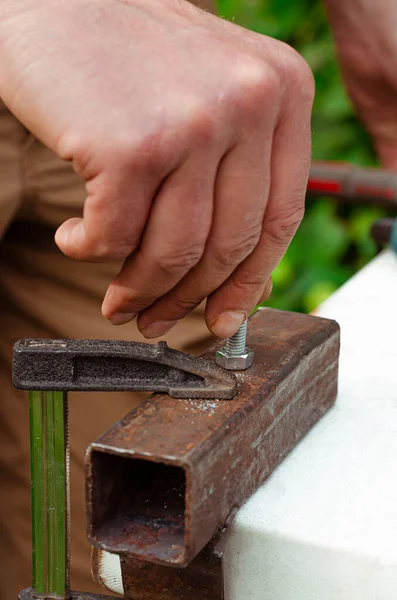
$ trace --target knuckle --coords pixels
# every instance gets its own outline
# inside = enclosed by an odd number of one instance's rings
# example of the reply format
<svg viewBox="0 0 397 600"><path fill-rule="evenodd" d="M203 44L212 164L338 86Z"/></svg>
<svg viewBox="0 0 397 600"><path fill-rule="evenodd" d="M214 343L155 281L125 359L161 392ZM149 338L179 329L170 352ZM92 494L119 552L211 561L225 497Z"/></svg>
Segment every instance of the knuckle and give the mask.
<svg viewBox="0 0 397 600"><path fill-rule="evenodd" d="M109 161L116 165L118 169L137 169L142 167L144 159L145 142L141 140L139 141L134 139L134 135L129 136L127 135L119 135L118 137L113 139L110 147L109 148Z"/></svg>
<svg viewBox="0 0 397 600"><path fill-rule="evenodd" d="M288 244L296 232L302 221L304 214L304 203L299 198L299 201L293 202L288 206L281 208L268 217L265 221L264 229L266 234L272 238L275 242L284 246Z"/></svg>
<svg viewBox="0 0 397 600"><path fill-rule="evenodd" d="M122 228L114 221L109 216L110 210L105 198L99 197L94 200L88 199L85 204L90 205L91 213L96 219L85 227L87 247L91 255L101 260L111 259L117 260L124 259L131 255L137 249L138 241L138 233L128 228Z"/></svg>
<svg viewBox="0 0 397 600"><path fill-rule="evenodd" d="M89 137L80 132L74 132L72 133L64 134L57 140L55 150L62 160L73 162L73 166L77 174L87 180L90 179L95 172L95 159L91 141Z"/></svg>
<svg viewBox="0 0 397 600"><path fill-rule="evenodd" d="M198 263L204 251L204 245L198 244L188 246L176 250L174 249L166 251L160 256L153 257L153 260L162 271L169 275L176 276L186 273L188 271Z"/></svg>
<svg viewBox="0 0 397 600"><path fill-rule="evenodd" d="M197 307L200 302L196 299L179 297L181 298L175 298L173 302L173 307L175 311L179 314L184 315L193 310Z"/></svg>
<svg viewBox="0 0 397 600"><path fill-rule="evenodd" d="M220 121L217 117L217 112L213 110L213 107L208 106L206 107L196 107L189 117L190 123L190 131L196 147L208 147L218 140L221 132Z"/></svg>
<svg viewBox="0 0 397 600"><path fill-rule="evenodd" d="M82 158L86 154L86 150L88 145L88 141L81 134L73 133L63 134L57 141L56 146L56 151L59 156L64 160L68 161Z"/></svg>
<svg viewBox="0 0 397 600"><path fill-rule="evenodd" d="M119 240L113 240L105 241L101 240L92 241L90 242L91 254L100 260L122 260L129 256L133 252L134 248L130 244L124 243Z"/></svg>
<svg viewBox="0 0 397 600"><path fill-rule="evenodd" d="M288 89L292 89L294 94L294 100L298 94L298 96L301 100L306 101L311 105L313 101L315 92L315 85L314 76L311 69L305 59L294 49L290 46L283 43L284 50L282 64L287 83Z"/></svg>
<svg viewBox="0 0 397 600"><path fill-rule="evenodd" d="M263 59L250 57L241 62L235 76L233 90L229 104L233 106L235 112L239 117L244 125L257 127L264 119L269 119L269 115L275 113L280 102L281 94L280 78L278 73L268 64Z"/></svg>
<svg viewBox="0 0 397 600"><path fill-rule="evenodd" d="M237 237L235 236L232 241L222 242L224 243L218 242L212 249L213 259L223 267L231 268L239 264L250 255L257 245L261 234L261 227L256 227L248 232Z"/></svg>
<svg viewBox="0 0 397 600"><path fill-rule="evenodd" d="M149 293L144 293L139 296L133 293L128 290L123 290L123 293L117 298L117 302L115 302L115 310L123 310L124 307L128 307L128 309L131 313L133 311L138 313L145 309L148 305L152 303L155 298Z"/></svg>
<svg viewBox="0 0 397 600"><path fill-rule="evenodd" d="M239 67L236 72L237 98L240 104L246 109L250 111L258 107L263 110L264 102L276 102L280 92L280 80L279 76L274 69L267 64L264 60L251 57L240 62Z"/></svg>
<svg viewBox="0 0 397 600"><path fill-rule="evenodd" d="M165 133L160 131L156 131L137 138L136 133L130 131L128 135L122 135L113 141L109 149L108 164L114 164L118 170L133 172L161 172L166 169L171 157L165 138Z"/></svg>
<svg viewBox="0 0 397 600"><path fill-rule="evenodd" d="M258 271L253 271L245 267L233 281L233 285L238 292L245 292L250 289L255 290L259 293L259 290L263 289L264 282L264 278L262 273Z"/></svg>

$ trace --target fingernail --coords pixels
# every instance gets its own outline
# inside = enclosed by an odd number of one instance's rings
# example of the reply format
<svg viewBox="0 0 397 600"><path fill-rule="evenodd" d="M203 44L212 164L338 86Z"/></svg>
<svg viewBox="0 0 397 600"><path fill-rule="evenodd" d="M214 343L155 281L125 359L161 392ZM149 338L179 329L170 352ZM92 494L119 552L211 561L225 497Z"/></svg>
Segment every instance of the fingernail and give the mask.
<svg viewBox="0 0 397 600"><path fill-rule="evenodd" d="M122 325L127 323L134 319L136 315L136 313L116 313L110 317L110 320L113 325Z"/></svg>
<svg viewBox="0 0 397 600"><path fill-rule="evenodd" d="M220 314L219 317L211 324L211 331L218 337L222 338L226 338L231 336L235 334L247 317L247 313L240 311L231 311Z"/></svg>
<svg viewBox="0 0 397 600"><path fill-rule="evenodd" d="M160 321L154 322L150 324L143 329L140 330L144 336L148 338L154 338L159 337L165 334L169 331L175 326L178 321L174 320L172 321Z"/></svg>

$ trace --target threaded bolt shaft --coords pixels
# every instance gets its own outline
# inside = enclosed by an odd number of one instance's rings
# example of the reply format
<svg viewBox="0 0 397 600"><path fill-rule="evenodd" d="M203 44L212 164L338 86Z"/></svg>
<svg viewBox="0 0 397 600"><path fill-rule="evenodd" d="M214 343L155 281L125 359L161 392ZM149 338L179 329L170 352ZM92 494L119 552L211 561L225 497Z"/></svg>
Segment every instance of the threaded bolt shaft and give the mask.
<svg viewBox="0 0 397 600"><path fill-rule="evenodd" d="M248 320L245 320L237 332L226 340L225 351L228 355L233 356L238 356L244 354L246 350L246 346L247 330Z"/></svg>
<svg viewBox="0 0 397 600"><path fill-rule="evenodd" d="M253 364L254 352L246 347L248 321L246 319L234 336L232 336L226 339L225 345L220 348L216 351L216 361L219 366L228 370L234 370L241 371L249 368Z"/></svg>

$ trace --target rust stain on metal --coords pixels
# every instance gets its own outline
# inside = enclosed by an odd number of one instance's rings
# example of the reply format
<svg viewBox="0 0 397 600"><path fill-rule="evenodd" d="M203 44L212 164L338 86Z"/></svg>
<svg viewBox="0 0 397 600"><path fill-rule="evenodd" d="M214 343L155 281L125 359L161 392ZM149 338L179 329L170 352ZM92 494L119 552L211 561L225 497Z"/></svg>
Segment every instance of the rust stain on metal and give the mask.
<svg viewBox="0 0 397 600"><path fill-rule="evenodd" d="M154 600L223 600L223 561L222 554L217 552L211 543L185 568L171 568L167 566L144 562L127 556L121 557L121 566L125 599Z"/></svg>
<svg viewBox="0 0 397 600"><path fill-rule="evenodd" d="M301 314L264 309L256 312L250 320L247 343L255 352L255 364L245 373L238 375L238 393L234 401L204 400L175 400L163 395L154 395L112 427L89 447L86 458L88 531L90 540L96 547L154 563L177 566L186 566L266 478L320 417L330 408L336 399L339 346L339 326L333 321ZM208 359L214 359L214 352L221 342L203 355Z"/></svg>

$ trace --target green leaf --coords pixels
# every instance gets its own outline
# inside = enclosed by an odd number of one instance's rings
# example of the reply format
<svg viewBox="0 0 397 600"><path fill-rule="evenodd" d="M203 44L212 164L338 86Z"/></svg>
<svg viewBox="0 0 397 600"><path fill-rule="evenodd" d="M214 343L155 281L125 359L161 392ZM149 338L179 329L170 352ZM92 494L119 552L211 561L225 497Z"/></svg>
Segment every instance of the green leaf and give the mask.
<svg viewBox="0 0 397 600"><path fill-rule="evenodd" d="M349 241L347 230L342 220L338 218L336 211L335 205L325 200L317 200L313 205L308 215L304 220L291 246L291 252L292 256L288 255L297 264L309 264L313 266L317 266L323 264L335 264L343 255L348 247Z"/></svg>
<svg viewBox="0 0 397 600"><path fill-rule="evenodd" d="M307 312L311 312L316 308L323 302L337 289L337 285L329 281L319 281L313 285L304 296L303 301L304 307Z"/></svg>

